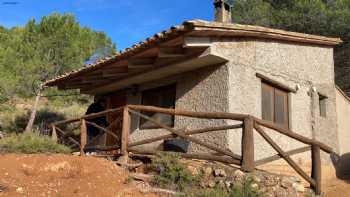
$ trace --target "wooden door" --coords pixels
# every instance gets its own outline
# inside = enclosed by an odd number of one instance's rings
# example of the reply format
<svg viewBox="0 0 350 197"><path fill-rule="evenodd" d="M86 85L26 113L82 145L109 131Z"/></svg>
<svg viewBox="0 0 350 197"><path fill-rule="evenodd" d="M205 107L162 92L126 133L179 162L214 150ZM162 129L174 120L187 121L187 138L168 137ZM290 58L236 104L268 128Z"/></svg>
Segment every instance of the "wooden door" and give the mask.
<svg viewBox="0 0 350 197"><path fill-rule="evenodd" d="M107 107L108 109L112 109L124 106L127 104L127 101L125 92L121 92L108 96L107 99ZM109 124L113 124L110 129L110 130L118 136L121 136L122 122L122 111L118 113L113 113L108 115L107 118L107 120ZM106 146L112 146L118 144L120 144L120 138L118 139L116 139L112 136L108 134L107 133L106 142ZM116 122L117 118L119 120L117 124Z"/></svg>

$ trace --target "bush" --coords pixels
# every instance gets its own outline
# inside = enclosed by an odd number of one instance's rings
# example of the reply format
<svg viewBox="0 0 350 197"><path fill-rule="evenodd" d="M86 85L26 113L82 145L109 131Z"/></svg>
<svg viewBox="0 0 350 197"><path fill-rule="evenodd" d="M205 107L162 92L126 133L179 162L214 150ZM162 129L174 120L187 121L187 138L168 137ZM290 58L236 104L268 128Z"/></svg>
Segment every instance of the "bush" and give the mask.
<svg viewBox="0 0 350 197"><path fill-rule="evenodd" d="M158 185L162 187L165 187L182 191L187 187L194 185L198 182L198 178L192 175L192 174L184 165L179 162L180 156L177 154L171 153L169 153L165 154L157 155L156 158L152 160L152 167L160 174L154 177L154 184Z"/></svg>
<svg viewBox="0 0 350 197"><path fill-rule="evenodd" d="M233 188L223 188L218 185L211 189L204 189L200 187L200 183L203 176L202 171L198 176L193 176L191 172L180 162L180 158L179 154L173 153L167 153L158 155L153 159L151 167L158 172L153 181L157 185L167 189L177 190L182 192L184 192L175 196L182 197L184 196L189 197L263 197L266 195L262 192L258 191L258 189L253 187L254 181L251 177L246 177L241 184L235 184Z"/></svg>
<svg viewBox="0 0 350 197"><path fill-rule="evenodd" d="M27 154L42 153L70 153L71 151L69 148L63 145L58 144L54 141L47 137L41 136L37 134L33 133L34 134L18 134L20 135L12 134L12 135L1 140L0 141L0 152L3 153L23 153Z"/></svg>
<svg viewBox="0 0 350 197"><path fill-rule="evenodd" d="M230 196L239 197L260 197L265 196L265 194L252 187L252 186L254 183L253 179L250 177L246 177L242 184L243 185L235 185L233 189L230 193Z"/></svg>

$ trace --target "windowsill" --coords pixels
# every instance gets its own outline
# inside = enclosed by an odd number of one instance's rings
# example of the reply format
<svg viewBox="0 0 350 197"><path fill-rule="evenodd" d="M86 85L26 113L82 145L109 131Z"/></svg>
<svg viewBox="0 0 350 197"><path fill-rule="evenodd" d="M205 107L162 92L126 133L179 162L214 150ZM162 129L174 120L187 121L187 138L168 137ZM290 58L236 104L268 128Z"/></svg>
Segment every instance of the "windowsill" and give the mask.
<svg viewBox="0 0 350 197"><path fill-rule="evenodd" d="M272 85L281 89L289 92L295 93L298 91L294 88L292 88L286 85L282 84L282 83L272 79L262 74L258 73L256 73L256 77L260 78L263 81L269 84L273 84Z"/></svg>
<svg viewBox="0 0 350 197"><path fill-rule="evenodd" d="M290 125L287 126L275 123L275 122L268 120L267 120L261 119L265 121L266 121L271 124L276 125L278 127L290 130Z"/></svg>

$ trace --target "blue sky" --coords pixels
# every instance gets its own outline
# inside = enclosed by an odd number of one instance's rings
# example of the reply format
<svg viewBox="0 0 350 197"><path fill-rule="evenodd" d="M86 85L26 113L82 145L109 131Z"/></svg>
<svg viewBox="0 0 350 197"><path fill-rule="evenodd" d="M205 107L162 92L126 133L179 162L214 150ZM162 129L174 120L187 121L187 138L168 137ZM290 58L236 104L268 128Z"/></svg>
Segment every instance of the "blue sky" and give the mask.
<svg viewBox="0 0 350 197"><path fill-rule="evenodd" d="M197 19L212 20L213 16L213 0L0 0L0 25L8 27L23 25L31 18L39 19L43 16L54 12L65 13L73 13L77 18L80 23L84 26L88 26L95 30L106 32L117 45L118 50L123 49L150 36L163 30L167 29L171 26L179 24L186 20L193 19ZM9 2L18 2L18 4L7 3Z"/></svg>

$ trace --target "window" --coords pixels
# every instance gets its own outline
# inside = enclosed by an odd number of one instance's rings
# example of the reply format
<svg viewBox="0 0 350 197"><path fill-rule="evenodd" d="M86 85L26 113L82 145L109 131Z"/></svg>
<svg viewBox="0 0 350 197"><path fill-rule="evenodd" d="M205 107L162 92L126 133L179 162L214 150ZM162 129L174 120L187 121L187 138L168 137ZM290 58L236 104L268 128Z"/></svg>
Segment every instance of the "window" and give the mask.
<svg viewBox="0 0 350 197"><path fill-rule="evenodd" d="M176 90L176 86L175 84L173 85L165 86L153 89L143 91L142 94L142 105L154 106L166 108L175 108ZM142 113L146 115L161 123L170 127L174 127L174 116L166 114L150 112L144 112ZM142 129L154 129L159 128L158 126L153 124L153 123L142 118L141 117L139 128Z"/></svg>
<svg viewBox="0 0 350 197"><path fill-rule="evenodd" d="M326 117L327 115L327 110L326 106L327 102L327 97L319 94L319 106L320 116L322 117Z"/></svg>
<svg viewBox="0 0 350 197"><path fill-rule="evenodd" d="M269 84L263 82L262 85L262 119L269 121L283 127L288 128L289 126L289 121L288 92L279 88L273 86Z"/></svg>

